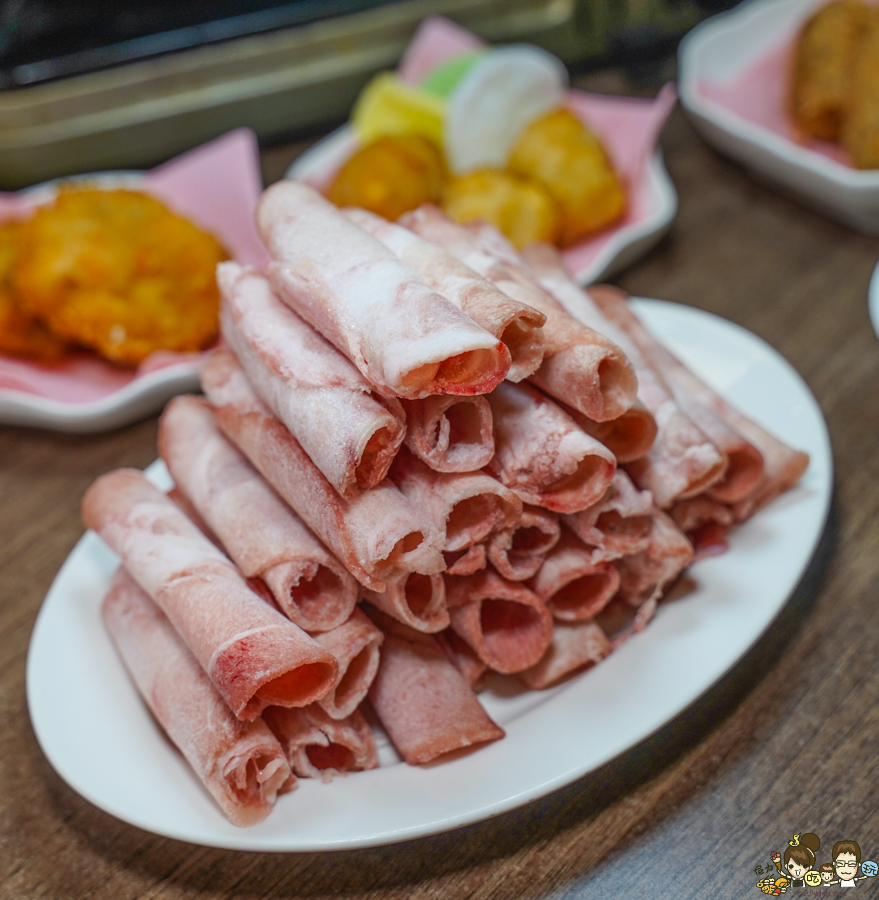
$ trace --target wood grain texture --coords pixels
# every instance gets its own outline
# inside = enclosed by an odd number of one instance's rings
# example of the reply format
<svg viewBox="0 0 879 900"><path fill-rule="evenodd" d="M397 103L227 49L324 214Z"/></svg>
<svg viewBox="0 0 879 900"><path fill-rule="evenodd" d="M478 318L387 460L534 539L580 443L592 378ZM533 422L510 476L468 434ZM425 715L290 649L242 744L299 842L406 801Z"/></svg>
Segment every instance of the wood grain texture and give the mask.
<svg viewBox="0 0 879 900"><path fill-rule="evenodd" d="M54 774L36 744L27 716L24 677L28 640L39 605L55 573L82 532L79 498L95 476L117 465L146 466L155 456L155 419L106 435L71 437L18 428L0 430L0 898L94 898L100 900L203 898L444 898L695 898L758 897L753 870L795 832L816 831L829 849L840 837L859 840L866 858L879 858L879 668L875 663L879 620L879 346L865 310L868 278L879 255L879 240L857 235L772 192L707 148L677 111L662 136L666 162L680 196L680 211L670 233L653 252L616 281L632 293L691 304L729 318L765 338L791 361L816 395L829 424L834 446L837 484L833 516L815 562L777 621L741 663L693 706L657 734L598 771L559 792L489 822L402 845L364 851L280 856L211 850L163 839L118 822L79 798ZM303 145L289 145L264 152L266 180L278 178Z"/></svg>

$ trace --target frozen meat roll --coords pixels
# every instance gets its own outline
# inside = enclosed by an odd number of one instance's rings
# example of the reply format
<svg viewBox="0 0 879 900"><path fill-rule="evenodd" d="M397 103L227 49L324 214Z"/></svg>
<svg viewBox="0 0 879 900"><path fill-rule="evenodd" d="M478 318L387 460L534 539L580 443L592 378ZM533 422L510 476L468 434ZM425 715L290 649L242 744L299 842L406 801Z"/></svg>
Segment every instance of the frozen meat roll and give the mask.
<svg viewBox="0 0 879 900"><path fill-rule="evenodd" d="M269 266L269 277L280 297L350 359L371 383L384 393L409 398L423 397L436 393L475 394L491 391L506 375L511 363L507 347L438 293L421 283L393 252L349 220L331 202L303 183L287 180L276 183L264 193L256 213L260 231L275 262Z"/></svg>
<svg viewBox="0 0 879 900"><path fill-rule="evenodd" d="M259 396L294 435L314 463L343 497L376 486L384 477L405 434L405 415L398 399L383 396L370 385L352 363L277 298L264 276L252 268L228 262L219 265L216 277L221 291L221 325L223 336L236 355Z"/></svg>
<svg viewBox="0 0 879 900"><path fill-rule="evenodd" d="M235 717L202 668L164 614L121 566L114 576L102 607L104 622L125 665L150 710L228 818L236 826L251 826L263 820L271 811L278 795L293 788L295 781L281 745L261 719L244 722Z"/></svg>
<svg viewBox="0 0 879 900"><path fill-rule="evenodd" d="M530 385L504 383L489 396L494 424L496 453L486 470L527 502L561 513L577 512L593 504L603 495L611 481L617 461L606 447L585 433L561 408Z"/></svg>
<svg viewBox="0 0 879 900"><path fill-rule="evenodd" d="M219 430L210 406L201 397L183 396L170 401L160 420L159 449L179 490L246 578L260 578L268 586L278 607L296 624L308 632L331 630L349 618L357 601L358 583Z"/></svg>
<svg viewBox="0 0 879 900"><path fill-rule="evenodd" d="M492 721L479 702L466 678L452 663L435 637L417 632L377 614L379 624L385 635L379 671L370 690L370 700L379 719L397 750L406 762L413 765L424 764L450 752L500 739L505 732Z"/></svg>
<svg viewBox="0 0 879 900"><path fill-rule="evenodd" d="M302 706L323 697L335 679L338 667L337 661L302 630L252 591L238 570L181 511L175 503L145 479L139 471L122 468L99 477L86 492L82 504L84 521L120 556L129 573L165 613L235 715L244 720L255 719L266 705Z"/></svg>

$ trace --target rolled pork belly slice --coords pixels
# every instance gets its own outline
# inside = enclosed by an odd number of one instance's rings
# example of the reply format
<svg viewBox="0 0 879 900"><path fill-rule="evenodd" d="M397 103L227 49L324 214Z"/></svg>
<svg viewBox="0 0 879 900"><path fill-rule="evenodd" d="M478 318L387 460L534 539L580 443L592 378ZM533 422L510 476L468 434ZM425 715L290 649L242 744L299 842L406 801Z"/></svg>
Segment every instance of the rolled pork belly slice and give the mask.
<svg viewBox="0 0 879 900"><path fill-rule="evenodd" d="M355 609L347 621L331 630L312 635L317 643L337 660L339 667L337 678L330 690L316 702L332 719L343 719L352 714L365 697L377 670L381 643L383 639L382 633L361 610Z"/></svg>
<svg viewBox="0 0 879 900"><path fill-rule="evenodd" d="M338 662L301 629L253 592L235 566L188 520L176 504L144 478L138 470L120 469L99 477L86 492L82 504L84 521L120 556L128 572L166 614L235 715L242 720L255 719L266 705L302 706L321 698L335 681Z"/></svg>
<svg viewBox="0 0 879 900"><path fill-rule="evenodd" d="M558 516L540 507L524 504L522 516L516 525L496 532L490 536L487 547L488 559L501 576L510 581L523 581L533 576L542 564L546 555L559 540L560 528Z"/></svg>
<svg viewBox="0 0 879 900"><path fill-rule="evenodd" d="M760 480L750 493L732 505L733 512L737 522L743 522L781 494L794 487L799 481L808 467L809 457L807 453L791 448L768 433L755 423L741 422L738 427L742 432L761 452L764 462L764 471Z"/></svg>
<svg viewBox="0 0 879 900"><path fill-rule="evenodd" d="M570 527L581 541L596 548L601 553L595 553L592 558L608 560L642 551L647 547L653 526L653 499L650 491L639 491L625 472L618 469L603 497L588 509L564 517L565 524Z"/></svg>
<svg viewBox="0 0 879 900"><path fill-rule="evenodd" d="M511 298L439 246L421 238L408 229L362 209L346 209L345 216L379 240L411 268L422 282L445 297L483 328L506 345L511 357L511 364L506 378L517 383L539 369L544 353L544 338L542 329L547 317L532 307Z"/></svg>
<svg viewBox="0 0 879 900"><path fill-rule="evenodd" d="M552 617L546 606L531 590L521 583L506 581L490 567L471 575L463 577L446 576L447 601L452 628L490 669L507 674L517 672L536 664L548 647L552 633Z"/></svg>
<svg viewBox="0 0 879 900"><path fill-rule="evenodd" d="M548 318L542 329L545 346L543 362L530 379L548 394L570 404L595 421L604 421L616 418L633 404L636 398L637 381L633 368L619 347L606 337L578 321L532 279L512 248L512 257L497 253L497 244L487 246L481 236L452 221L438 208L426 205L401 217L402 224L427 240L441 247L513 299L536 309Z"/></svg>
<svg viewBox="0 0 879 900"><path fill-rule="evenodd" d="M441 574L426 575L410 573L401 578L388 582L383 592L377 592L364 588L361 592L362 598L387 615L415 630L427 633L436 633L448 627L449 617L446 602L445 582Z"/></svg>
<svg viewBox="0 0 879 900"><path fill-rule="evenodd" d="M310 632L330 630L348 620L357 602L358 582L313 534L305 524L218 429L211 406L201 397L183 396L171 400L160 419L159 450L177 486L245 577L263 579L280 610L303 629Z"/></svg>
<svg viewBox="0 0 879 900"><path fill-rule="evenodd" d="M593 621L600 627L609 642L610 652L616 650L631 637L644 629L654 616L658 603L658 598L652 597L638 606L633 606L622 597L617 596L599 613Z"/></svg>
<svg viewBox="0 0 879 900"><path fill-rule="evenodd" d="M693 561L694 553L692 545L670 517L659 509L654 509L653 522L647 547L638 553L623 557L614 563L620 574L621 580L617 597L636 607L651 599L658 599L664 590Z"/></svg>
<svg viewBox="0 0 879 900"><path fill-rule="evenodd" d="M292 709L272 706L263 711L263 719L282 747L293 773L301 777L320 778L327 782L337 775L377 768L379 764L377 750L372 730L362 714L356 710L343 719L330 717L320 706L312 705L307 707Z"/></svg>
<svg viewBox="0 0 879 900"><path fill-rule="evenodd" d="M683 531L694 548L695 554L694 560L724 553L728 548L727 535L735 520L732 508L706 495L701 495L687 500L677 501L668 512L677 526Z"/></svg>
<svg viewBox="0 0 879 900"><path fill-rule="evenodd" d="M552 642L544 655L536 665L519 673L517 677L531 690L540 690L553 686L565 678L601 661L611 652L611 645L604 631L591 618L580 621L554 621Z"/></svg>
<svg viewBox="0 0 879 900"><path fill-rule="evenodd" d="M383 393L412 399L436 393L475 394L488 392L505 377L511 363L508 348L449 301L422 283L388 248L346 218L331 202L303 183L286 180L271 186L263 195L257 211L257 222L265 243L275 260L269 267L269 277L278 295L354 363L364 376Z"/></svg>
<svg viewBox="0 0 879 900"><path fill-rule="evenodd" d="M585 544L569 529L562 528L561 538L547 556L542 566L528 585L546 605L555 620L572 621L591 619L613 598L620 586L620 574L609 562L597 562L593 560L592 548Z"/></svg>
<svg viewBox="0 0 879 900"><path fill-rule="evenodd" d="M402 758L411 765L425 764L448 753L498 740L504 736L504 732L485 712L467 680L449 659L436 637L418 632L375 612L377 625L386 633L378 673L370 690L370 700L379 719Z"/></svg>
<svg viewBox="0 0 879 900"><path fill-rule="evenodd" d="M482 661L471 647L450 628L436 635L437 639L450 660L466 679L473 689L477 690L489 671L488 666Z"/></svg>
<svg viewBox="0 0 879 900"><path fill-rule="evenodd" d="M495 478L482 472L462 473L440 473L428 467L415 456L403 448L397 456L390 472L390 478L413 504L428 514L436 525L445 534L444 554L454 554L482 541L494 531L514 525L521 518L522 502L516 494Z"/></svg>
<svg viewBox="0 0 879 900"><path fill-rule="evenodd" d="M752 492L763 475L764 463L760 450L745 438L739 428L745 418L650 334L627 303L627 294L612 288L602 287L590 292L603 313L633 341L649 363L673 390L674 396L679 405L727 458L727 466L723 477L706 489L709 494L720 502L734 503Z"/></svg>
<svg viewBox="0 0 879 900"><path fill-rule="evenodd" d="M435 395L421 400L403 401L407 419L407 428L403 443L427 465L439 472L470 472L483 468L490 460L495 451L490 406L484 396L463 397L452 395Z"/></svg>
<svg viewBox="0 0 879 900"><path fill-rule="evenodd" d="M293 788L296 781L280 744L260 718L245 723L237 719L165 615L121 566L114 576L102 606L103 619L124 664L149 709L227 817L235 826L246 827L264 820L272 810L278 795Z"/></svg>
<svg viewBox="0 0 879 900"><path fill-rule="evenodd" d="M523 501L562 513L576 512L595 503L606 491L616 467L616 460L606 447L585 433L561 408L530 385L504 383L489 395L494 424L496 453L486 470L520 496Z"/></svg>
<svg viewBox="0 0 879 900"><path fill-rule="evenodd" d="M634 405L615 419L603 423L595 422L576 410L566 406L566 410L583 430L606 446L615 456L619 465L632 462L645 456L652 448L658 433L658 426L653 415L639 400Z"/></svg>
<svg viewBox="0 0 879 900"><path fill-rule="evenodd" d="M202 386L214 410L219 427L359 582L372 590L384 591L387 580L397 579L412 571L429 575L445 568L441 552L443 536L424 513L415 508L396 487L387 480L351 499L342 498L316 467L290 432L262 403L253 391L235 357L228 351L213 352L202 368Z"/></svg>
<svg viewBox="0 0 879 900"><path fill-rule="evenodd" d="M523 252L527 265L542 286L573 316L588 326L600 329L619 345L633 365L638 381L638 398L654 418L657 426L657 435L649 451L627 465L629 473L640 488L650 490L657 505L666 509L676 499L697 495L724 477L727 459L676 402L672 390L651 366L628 336L605 317L592 295L603 288L589 287L589 293L580 288L566 273L557 250L547 245L534 245Z"/></svg>
<svg viewBox="0 0 879 900"><path fill-rule="evenodd" d="M237 356L257 394L293 434L314 463L341 495L348 497L382 482L406 432L405 415L399 399L383 396L372 387L353 364L275 296L266 278L253 268L226 261L218 266L217 279L221 294L221 328L224 339Z"/></svg>

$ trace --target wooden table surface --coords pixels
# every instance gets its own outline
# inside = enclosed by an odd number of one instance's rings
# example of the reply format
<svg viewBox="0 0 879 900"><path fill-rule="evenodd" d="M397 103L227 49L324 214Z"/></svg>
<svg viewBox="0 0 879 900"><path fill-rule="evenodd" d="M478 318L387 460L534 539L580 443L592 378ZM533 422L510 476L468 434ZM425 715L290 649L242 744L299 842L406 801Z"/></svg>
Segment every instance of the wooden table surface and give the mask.
<svg viewBox="0 0 879 900"><path fill-rule="evenodd" d="M158 837L116 820L79 797L55 774L37 746L26 707L25 664L30 634L41 602L59 567L81 535L79 500L94 477L115 466L145 466L155 458L156 418L105 435L73 436L6 426L0 433L0 898L315 898L340 897L399 898L675 897L758 897L755 871L796 832L816 831L826 843L821 862L839 838L859 840L865 859L879 858L879 667L875 664L879 617L879 344L869 324L866 302L868 280L879 255L879 239L857 235L777 195L708 149L677 110L662 135L666 162L679 194L680 209L670 232L654 251L615 280L628 291L701 307L745 326L775 346L803 376L820 403L833 439L836 470L835 507L818 556L791 601L756 647L709 693L659 733L590 776L524 808L455 832L379 849L320 854L280 855L219 851ZM302 144L264 152L266 181L278 179ZM876 891L876 883L858 882L858 896ZM95 743L96 764L113 749Z"/></svg>

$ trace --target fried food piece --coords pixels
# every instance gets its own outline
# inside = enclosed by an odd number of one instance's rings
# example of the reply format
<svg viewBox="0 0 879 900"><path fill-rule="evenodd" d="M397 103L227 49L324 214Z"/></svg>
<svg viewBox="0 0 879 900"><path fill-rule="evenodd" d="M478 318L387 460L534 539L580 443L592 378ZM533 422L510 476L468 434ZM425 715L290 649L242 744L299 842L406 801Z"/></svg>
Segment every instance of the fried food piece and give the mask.
<svg viewBox="0 0 879 900"><path fill-rule="evenodd" d="M24 309L42 319L55 334L96 350L104 357L119 364L136 365L154 350L196 351L212 343L218 334L218 291L215 278L215 266L227 256L218 241L150 196L132 190L63 189L51 206L41 207L24 226L13 283Z"/></svg>
<svg viewBox="0 0 879 900"><path fill-rule="evenodd" d="M841 142L852 157L854 164L861 169L879 169L879 11L872 9L868 24L859 42L853 69L850 106L842 128Z"/></svg>
<svg viewBox="0 0 879 900"><path fill-rule="evenodd" d="M494 169L484 169L451 179L445 185L441 206L453 220L463 224L482 219L500 229L518 249L535 242L556 242L560 234L561 218L558 207L544 187L536 182Z"/></svg>
<svg viewBox="0 0 879 900"><path fill-rule="evenodd" d="M441 152L435 144L421 136L412 134L384 136L355 153L342 167L326 193L327 198L339 207L359 206L393 221L405 212L416 208L426 202L438 203L444 175L444 165Z"/></svg>
<svg viewBox="0 0 879 900"><path fill-rule="evenodd" d="M30 358L45 362L57 362L70 348L68 343L52 334L41 322L21 309L12 284L12 274L17 259L23 224L17 220L0 225L0 353Z"/></svg>
<svg viewBox="0 0 879 900"><path fill-rule="evenodd" d="M626 200L624 189L600 140L575 115L565 108L559 108L532 123L523 133L514 146L508 165L512 172L540 182L558 204L562 217L560 245L569 246L617 221L625 212Z"/></svg>
<svg viewBox="0 0 879 900"><path fill-rule="evenodd" d="M853 65L858 44L871 18L870 7L860 0L838 0L817 11L804 25L796 48L791 97L793 116L800 129L807 135L820 140L835 141L839 139L843 122L851 104Z"/></svg>

